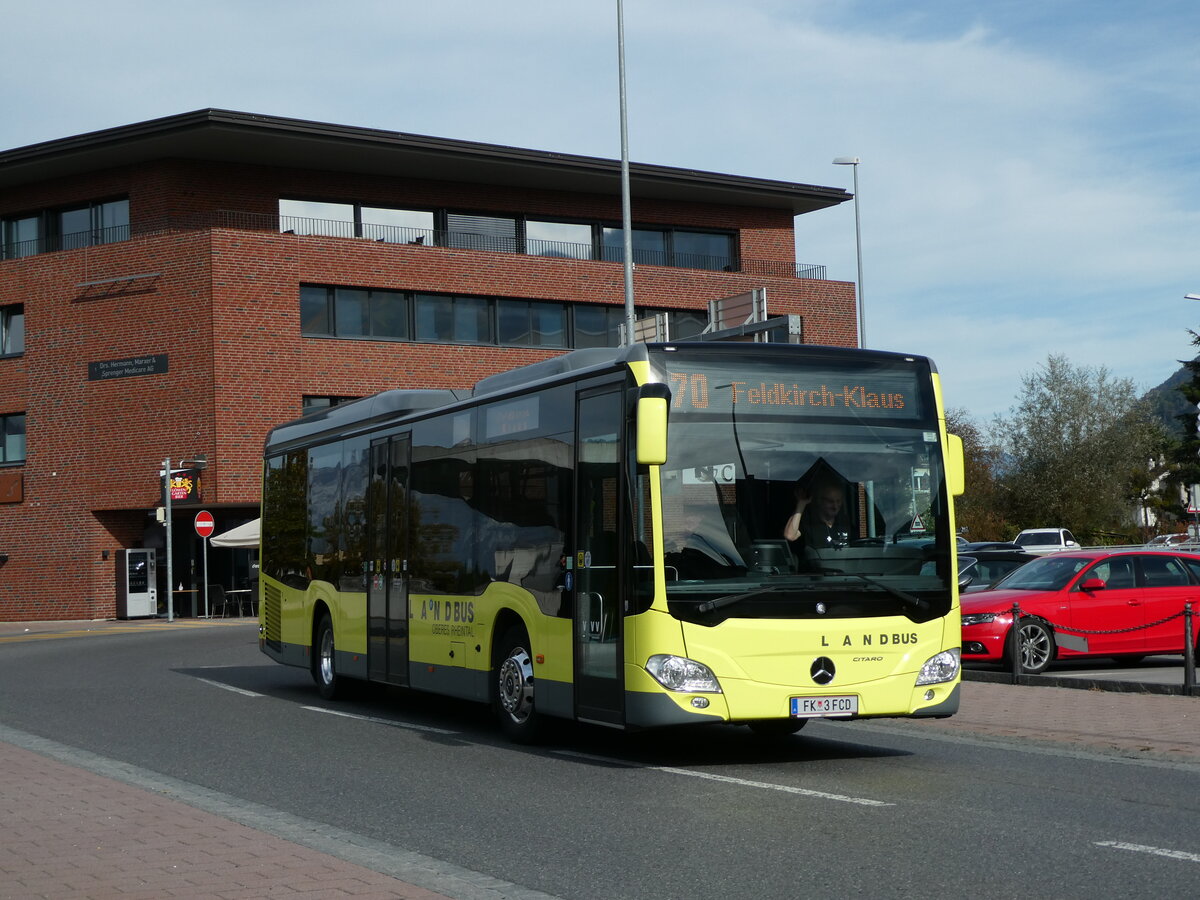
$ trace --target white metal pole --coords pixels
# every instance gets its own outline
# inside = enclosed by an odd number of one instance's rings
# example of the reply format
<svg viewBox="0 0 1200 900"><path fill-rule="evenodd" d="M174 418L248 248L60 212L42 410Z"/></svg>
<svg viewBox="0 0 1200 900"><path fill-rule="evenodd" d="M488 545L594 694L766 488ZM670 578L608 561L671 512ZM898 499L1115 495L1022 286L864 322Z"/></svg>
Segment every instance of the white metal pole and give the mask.
<svg viewBox="0 0 1200 900"><path fill-rule="evenodd" d="M630 187L624 41L623 0L617 0L620 116L622 216L623 228L623 266L626 337L626 344L632 344L635 338L634 329L635 316L634 304Z"/></svg>
<svg viewBox="0 0 1200 900"><path fill-rule="evenodd" d="M168 457L163 464L165 490L164 495L164 526L166 530L166 564L167 586L167 614L168 622L173 622L174 615L173 606L173 594L174 590L173 577L171 482L171 461Z"/></svg>
<svg viewBox="0 0 1200 900"><path fill-rule="evenodd" d="M858 282L857 291L859 330L859 348L866 348L865 302L863 292L863 266L859 202L859 187L858 176L859 164L856 160L852 167L853 172L856 244Z"/></svg>
<svg viewBox="0 0 1200 900"><path fill-rule="evenodd" d="M206 535L203 539L204 548L203 551L203 570L204 592L204 602L205 618L211 618L209 607L208 580L208 555L209 539Z"/></svg>

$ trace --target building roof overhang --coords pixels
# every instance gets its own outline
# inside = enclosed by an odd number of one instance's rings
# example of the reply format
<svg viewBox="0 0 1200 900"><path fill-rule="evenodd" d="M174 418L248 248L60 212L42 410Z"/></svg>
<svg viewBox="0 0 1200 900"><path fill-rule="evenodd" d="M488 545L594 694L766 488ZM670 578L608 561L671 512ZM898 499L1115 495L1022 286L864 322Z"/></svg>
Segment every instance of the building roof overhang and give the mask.
<svg viewBox="0 0 1200 900"><path fill-rule="evenodd" d="M620 161L614 160L215 109L205 109L26 146L0 152L0 189L173 157L227 163L288 167L613 195L620 192ZM795 215L830 207L853 198L842 189L639 163L630 163L630 192L633 197L790 210Z"/></svg>

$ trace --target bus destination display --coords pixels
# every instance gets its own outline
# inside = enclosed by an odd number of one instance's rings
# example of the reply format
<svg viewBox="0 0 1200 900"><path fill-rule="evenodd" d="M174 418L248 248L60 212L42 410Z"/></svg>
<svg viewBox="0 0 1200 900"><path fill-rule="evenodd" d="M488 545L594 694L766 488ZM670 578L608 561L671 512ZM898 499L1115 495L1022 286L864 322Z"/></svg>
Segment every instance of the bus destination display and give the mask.
<svg viewBox="0 0 1200 900"><path fill-rule="evenodd" d="M916 373L911 371L855 372L815 371L776 373L774 377L743 377L731 371L717 372L706 366L704 371L675 369L668 374L668 382L672 395L671 408L680 412L738 412L789 415L808 413L812 415L912 419L920 417L921 397Z"/></svg>

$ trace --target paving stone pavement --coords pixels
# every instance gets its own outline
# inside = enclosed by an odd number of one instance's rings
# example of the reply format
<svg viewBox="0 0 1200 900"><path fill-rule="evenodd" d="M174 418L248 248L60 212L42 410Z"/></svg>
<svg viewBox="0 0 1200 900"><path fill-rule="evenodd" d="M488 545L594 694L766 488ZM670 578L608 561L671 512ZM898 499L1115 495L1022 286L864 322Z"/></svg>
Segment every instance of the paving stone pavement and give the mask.
<svg viewBox="0 0 1200 900"><path fill-rule="evenodd" d="M1019 685L965 681L962 686L962 700L959 712L951 718L932 720L894 720L907 728L1030 741L1150 758L1171 759L1200 764L1200 697L1033 685Z"/></svg>
<svg viewBox="0 0 1200 900"><path fill-rule="evenodd" d="M193 898L358 898L364 900L434 900L445 896L211 814L180 801L72 766L0 741L0 818L5 836L0 846L0 898L7 900L74 900Z"/></svg>

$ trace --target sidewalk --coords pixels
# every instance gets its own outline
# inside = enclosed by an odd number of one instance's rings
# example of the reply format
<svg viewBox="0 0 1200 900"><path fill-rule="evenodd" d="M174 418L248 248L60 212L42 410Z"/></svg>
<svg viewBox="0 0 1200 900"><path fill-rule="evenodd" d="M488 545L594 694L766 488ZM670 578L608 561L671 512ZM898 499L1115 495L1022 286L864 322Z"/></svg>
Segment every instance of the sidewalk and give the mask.
<svg viewBox="0 0 1200 900"><path fill-rule="evenodd" d="M85 898L89 899L158 900L162 898L377 898L381 900L435 900L444 896L233 822L172 799L0 742L0 820L5 823L5 838L0 847L0 899L8 900Z"/></svg>
<svg viewBox="0 0 1200 900"><path fill-rule="evenodd" d="M1076 749L1116 752L1123 756L1175 760L1200 765L1200 697L1107 691L1085 686L1068 687L963 681L960 711L950 719L896 720L912 728L1007 739L1026 740Z"/></svg>

